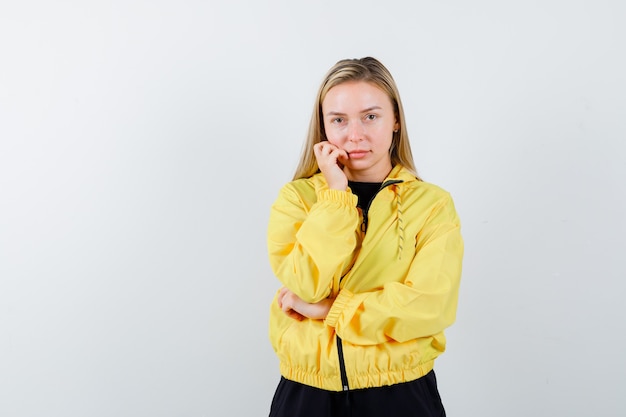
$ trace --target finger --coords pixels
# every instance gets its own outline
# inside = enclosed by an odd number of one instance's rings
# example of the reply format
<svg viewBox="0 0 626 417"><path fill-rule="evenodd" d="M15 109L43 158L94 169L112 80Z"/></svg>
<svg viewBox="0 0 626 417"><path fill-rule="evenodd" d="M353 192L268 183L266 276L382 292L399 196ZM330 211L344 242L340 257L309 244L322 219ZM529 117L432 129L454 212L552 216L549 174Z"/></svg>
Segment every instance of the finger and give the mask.
<svg viewBox="0 0 626 417"><path fill-rule="evenodd" d="M315 145L317 148L313 148L319 150L320 154L325 155L327 155L335 149L339 149L336 146L331 143L327 141L325 141L319 143Z"/></svg>
<svg viewBox="0 0 626 417"><path fill-rule="evenodd" d="M293 302L292 297L289 296L289 294L286 294L283 298L281 302L281 308L284 312L288 312L286 311L293 309Z"/></svg>
<svg viewBox="0 0 626 417"><path fill-rule="evenodd" d="M325 142L321 142L314 145L314 152L320 155L325 147Z"/></svg>
<svg viewBox="0 0 626 417"><path fill-rule="evenodd" d="M348 155L347 152L344 150L336 147L331 151L329 152L329 156L331 156L335 158L336 159L338 159L342 157L346 157L347 159Z"/></svg>
<svg viewBox="0 0 626 417"><path fill-rule="evenodd" d="M290 310L292 309L289 310L284 313L289 317L299 321L301 321L306 317L294 310Z"/></svg>
<svg viewBox="0 0 626 417"><path fill-rule="evenodd" d="M284 297L288 290L286 287L282 287L279 291L278 295L277 296L277 301L280 308L282 309Z"/></svg>
<svg viewBox="0 0 626 417"><path fill-rule="evenodd" d="M282 311L287 314L289 315L291 313L288 313L294 311L292 312L299 314L296 310L293 309L293 306L292 306L287 303L285 303L284 305L283 303Z"/></svg>
<svg viewBox="0 0 626 417"><path fill-rule="evenodd" d="M330 144L323 149L327 152L327 155L332 155L337 151L340 149L336 146L331 144Z"/></svg>
<svg viewBox="0 0 626 417"><path fill-rule="evenodd" d="M343 149L339 149L339 148L337 149L338 153L338 157L345 160L349 159L349 157L348 152Z"/></svg>
<svg viewBox="0 0 626 417"><path fill-rule="evenodd" d="M294 319L300 321L302 321L305 317L301 314L293 310L291 310L289 316Z"/></svg>

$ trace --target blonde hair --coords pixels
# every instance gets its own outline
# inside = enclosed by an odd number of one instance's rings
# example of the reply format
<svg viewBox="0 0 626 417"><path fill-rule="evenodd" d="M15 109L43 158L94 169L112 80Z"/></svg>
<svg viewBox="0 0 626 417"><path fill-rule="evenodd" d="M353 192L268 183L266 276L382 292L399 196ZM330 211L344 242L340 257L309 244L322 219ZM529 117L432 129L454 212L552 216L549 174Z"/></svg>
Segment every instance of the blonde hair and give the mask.
<svg viewBox="0 0 626 417"><path fill-rule="evenodd" d="M375 58L369 57L358 59L346 59L338 61L327 73L318 91L310 123L306 140L303 147L299 163L296 169L293 179L308 178L320 171L313 150L314 145L327 139L324 130L322 111L322 102L330 89L342 83L350 81L364 81L372 84L379 88L387 94L391 100L399 127L398 131L393 133L392 143L390 149L391 166L400 164L410 171L419 179L413 159L407 132L403 107L400 98L399 92L392 76L385 66Z"/></svg>

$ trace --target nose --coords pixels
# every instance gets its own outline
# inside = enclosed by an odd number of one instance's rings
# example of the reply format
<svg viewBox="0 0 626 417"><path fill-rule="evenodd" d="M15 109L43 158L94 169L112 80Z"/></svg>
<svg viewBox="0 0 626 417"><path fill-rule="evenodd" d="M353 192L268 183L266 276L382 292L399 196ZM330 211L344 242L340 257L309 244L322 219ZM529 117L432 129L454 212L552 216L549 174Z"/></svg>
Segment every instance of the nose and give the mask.
<svg viewBox="0 0 626 417"><path fill-rule="evenodd" d="M354 121L348 125L348 140L356 142L363 140L364 136L364 129L360 121Z"/></svg>

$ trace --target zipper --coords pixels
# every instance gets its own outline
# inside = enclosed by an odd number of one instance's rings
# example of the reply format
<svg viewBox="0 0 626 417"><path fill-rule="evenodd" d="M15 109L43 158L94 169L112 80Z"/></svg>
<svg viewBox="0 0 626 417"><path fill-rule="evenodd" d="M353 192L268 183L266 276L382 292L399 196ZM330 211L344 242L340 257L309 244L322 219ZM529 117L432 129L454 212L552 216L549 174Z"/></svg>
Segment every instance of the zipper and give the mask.
<svg viewBox="0 0 626 417"><path fill-rule="evenodd" d="M369 209L374 199L378 193L386 187L394 184L401 183L404 181L402 180L389 180L385 182L384 182L376 193L368 203L367 207L363 211L363 220L361 224L361 232L364 233L367 231L369 212Z"/></svg>
<svg viewBox="0 0 626 417"><path fill-rule="evenodd" d="M336 337L337 347L342 389L344 391L349 391L349 387L345 363L343 351L343 347L342 340L337 334ZM363 212L363 220L361 224L361 230L364 234L366 232L368 223L368 216L369 208L377 194L386 187L395 184L404 182L401 180L389 180L384 182L376 193L369 202L367 206Z"/></svg>
<svg viewBox="0 0 626 417"><path fill-rule="evenodd" d="M337 335L336 335L338 355L339 361L341 381L342 381L342 387L343 391L348 391L349 387L347 375L345 365L342 342L341 338Z"/></svg>

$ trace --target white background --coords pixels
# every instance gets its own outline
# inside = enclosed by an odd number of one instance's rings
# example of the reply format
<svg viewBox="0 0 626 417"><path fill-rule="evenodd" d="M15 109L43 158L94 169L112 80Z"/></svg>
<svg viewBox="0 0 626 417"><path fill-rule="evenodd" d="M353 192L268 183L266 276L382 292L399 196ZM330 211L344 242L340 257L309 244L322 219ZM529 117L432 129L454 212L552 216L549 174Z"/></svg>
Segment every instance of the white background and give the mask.
<svg viewBox="0 0 626 417"><path fill-rule="evenodd" d="M448 350L436 363L440 388L449 416L622 416L626 414L625 262L626 98L626 3L619 0L465 1L13 1L3 0L0 7L0 411L2 417L61 416L266 416L278 378L277 363L267 337L268 307L278 283L269 269L264 238L270 205L296 166L318 85L327 69L340 59L375 55L391 70L401 91L418 170L424 179L451 191L462 219L466 250L458 320L448 332Z"/></svg>

